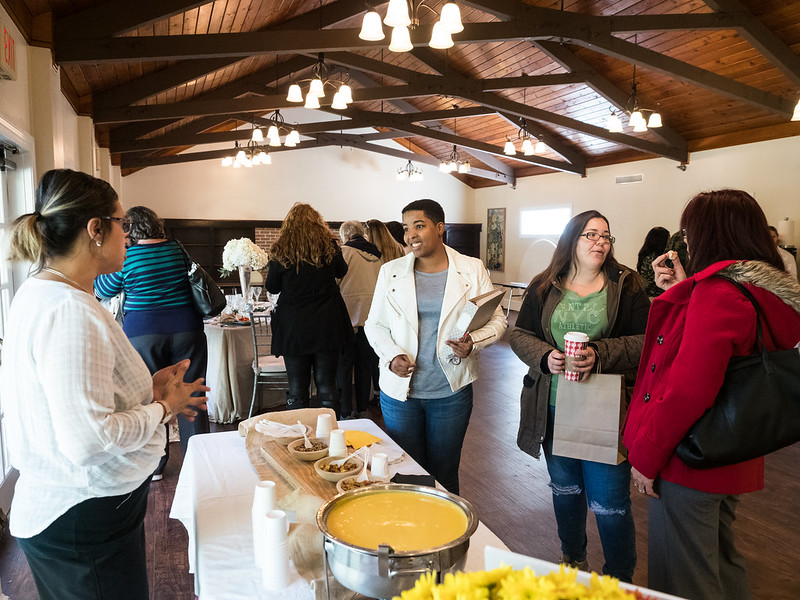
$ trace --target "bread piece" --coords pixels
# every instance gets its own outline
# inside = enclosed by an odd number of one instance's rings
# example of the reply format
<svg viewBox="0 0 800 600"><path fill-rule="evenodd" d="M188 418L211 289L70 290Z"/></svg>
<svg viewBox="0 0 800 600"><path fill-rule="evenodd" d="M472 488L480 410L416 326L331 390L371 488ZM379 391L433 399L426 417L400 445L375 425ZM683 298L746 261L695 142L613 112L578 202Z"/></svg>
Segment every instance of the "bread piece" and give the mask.
<svg viewBox="0 0 800 600"><path fill-rule="evenodd" d="M673 260L677 257L677 253L675 251L671 250L667 252L667 257L669 260Z"/></svg>

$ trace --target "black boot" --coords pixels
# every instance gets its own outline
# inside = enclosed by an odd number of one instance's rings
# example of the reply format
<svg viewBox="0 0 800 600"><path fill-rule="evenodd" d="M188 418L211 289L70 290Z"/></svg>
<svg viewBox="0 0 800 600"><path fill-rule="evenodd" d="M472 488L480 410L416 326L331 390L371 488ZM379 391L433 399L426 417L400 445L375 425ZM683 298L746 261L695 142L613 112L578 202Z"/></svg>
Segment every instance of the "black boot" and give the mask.
<svg viewBox="0 0 800 600"><path fill-rule="evenodd" d="M291 410L304 408L308 408L309 404L309 398L301 398L287 395L286 400L286 409Z"/></svg>

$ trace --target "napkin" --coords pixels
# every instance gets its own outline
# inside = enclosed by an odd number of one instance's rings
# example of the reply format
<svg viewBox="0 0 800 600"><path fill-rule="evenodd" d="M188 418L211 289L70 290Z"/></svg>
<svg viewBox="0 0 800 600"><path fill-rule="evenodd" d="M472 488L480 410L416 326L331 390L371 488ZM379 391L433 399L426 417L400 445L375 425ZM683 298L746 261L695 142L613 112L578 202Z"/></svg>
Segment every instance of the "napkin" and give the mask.
<svg viewBox="0 0 800 600"><path fill-rule="evenodd" d="M288 437L292 436L301 437L308 432L308 426L299 424L289 425L263 419L255 425L256 430L262 434L274 437Z"/></svg>
<svg viewBox="0 0 800 600"><path fill-rule="evenodd" d="M362 447L367 446L380 441L380 438L366 432L351 430L345 430L345 437L347 445L351 446L355 449L358 449Z"/></svg>

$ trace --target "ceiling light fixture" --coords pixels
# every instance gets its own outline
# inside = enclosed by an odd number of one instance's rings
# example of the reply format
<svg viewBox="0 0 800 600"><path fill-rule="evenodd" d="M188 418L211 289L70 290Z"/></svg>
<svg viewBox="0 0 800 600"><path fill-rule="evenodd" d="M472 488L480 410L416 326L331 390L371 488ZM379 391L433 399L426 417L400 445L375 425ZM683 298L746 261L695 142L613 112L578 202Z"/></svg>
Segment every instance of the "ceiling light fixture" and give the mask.
<svg viewBox="0 0 800 600"><path fill-rule="evenodd" d="M631 89L631 93L626 103L624 113L629 114L629 124L633 129L634 132L645 132L650 128L658 128L662 126L662 121L660 113L656 110L644 108L640 105L637 93L636 68L634 64L633 73L633 79ZM607 122L607 131L614 133L619 133L623 131L622 122L615 110L611 109L611 113ZM645 119L645 114L649 114L649 118Z"/></svg>
<svg viewBox="0 0 800 600"><path fill-rule="evenodd" d="M396 177L396 181L405 181L418 182L423 180L423 174L421 170L413 164L410 158L406 164L406 165L397 170Z"/></svg>
<svg viewBox="0 0 800 600"><path fill-rule="evenodd" d="M250 139L245 146L241 146L235 141L234 154L222 158L221 166L237 168L271 164L271 158L269 154L269 147L278 147L282 145L280 136L285 132L286 137L283 145L294 148L300 141L300 136L298 130L286 125L283 117L277 109L268 118L270 124L267 130L266 143L262 130L253 124L253 130Z"/></svg>
<svg viewBox="0 0 800 600"><path fill-rule="evenodd" d="M794 109L793 114L791 121L800 121L800 99L798 99L798 101Z"/></svg>
<svg viewBox="0 0 800 600"><path fill-rule="evenodd" d="M304 103L304 108L315 109L320 108L320 99L325 97L325 86L336 88L332 101L331 108L338 110L344 110L353 101L351 88L348 83L350 75L345 71L336 71L324 62L324 53L319 53L317 62L312 69L312 77L292 83L289 88L286 101L296 103ZM300 83L310 82L308 90L304 99ZM333 79L338 76L338 80Z"/></svg>
<svg viewBox="0 0 800 600"><path fill-rule="evenodd" d="M520 118L520 127L516 137L512 139L507 136L504 148L504 155L513 156L517 154L517 149L513 140L521 141L520 152L527 157L536 154L544 154L546 151L546 145L542 140L531 134L527 128L527 123L524 118Z"/></svg>
<svg viewBox="0 0 800 600"><path fill-rule="evenodd" d="M469 173L471 170L469 159L463 159L457 150L457 146L453 144L453 149L447 158L441 161L439 166L439 170L444 173L450 173L455 172L462 173Z"/></svg>
<svg viewBox="0 0 800 600"><path fill-rule="evenodd" d="M431 39L428 45L436 49L446 49L454 46L451 35L463 31L463 26L459 7L453 2L448 2L443 5L440 15L423 0L415 4L413 0L390 0L386 15L382 22L392 29L389 50L395 52L409 52L413 47L410 37L409 29L415 29L420 23L418 13L423 6L439 18L434 24ZM372 10L365 14L363 20L359 38L368 41L379 41L385 38L379 12Z"/></svg>

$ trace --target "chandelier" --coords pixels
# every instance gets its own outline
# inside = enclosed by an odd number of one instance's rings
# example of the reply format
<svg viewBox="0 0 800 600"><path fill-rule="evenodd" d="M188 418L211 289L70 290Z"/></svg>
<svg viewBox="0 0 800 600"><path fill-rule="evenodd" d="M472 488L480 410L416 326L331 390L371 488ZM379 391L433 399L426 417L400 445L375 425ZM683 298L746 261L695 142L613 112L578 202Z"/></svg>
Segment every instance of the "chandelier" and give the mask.
<svg viewBox="0 0 800 600"><path fill-rule="evenodd" d="M335 73L324 61L324 53L319 53L318 62L314 65L311 78L292 83L289 88L286 100L290 102L303 103L305 108L312 109L320 109L319 100L325 97L325 86L338 87L332 99L331 109L344 110L353 101L351 88L347 83L349 76L345 73ZM300 83L311 82L304 98ZM341 80L335 81L331 78L337 74Z"/></svg>
<svg viewBox="0 0 800 600"><path fill-rule="evenodd" d="M413 164L411 160L409 159L405 166L397 170L396 179L398 181L405 181L418 182L423 180L423 174L421 170Z"/></svg>
<svg viewBox="0 0 800 600"><path fill-rule="evenodd" d="M222 159L221 166L225 167L242 168L242 167L251 168L254 166L271 164L271 158L268 152L269 148L265 145L260 145L256 143L252 139L244 146L240 146L238 141L235 143L234 154L226 156Z"/></svg>
<svg viewBox="0 0 800 600"><path fill-rule="evenodd" d="M450 173L454 172L463 173L469 173L471 170L469 159L463 159L458 152L455 144L447 159L442 160L439 166L439 170L444 173Z"/></svg>
<svg viewBox="0 0 800 600"><path fill-rule="evenodd" d="M224 157L221 164L224 167L230 167L237 168L271 164L271 158L269 154L269 147L279 147L283 144L287 147L295 147L300 141L299 132L294 128L285 125L285 120L278 109L268 117L270 124L267 130L266 144L263 131L253 124L251 138L244 146L240 146L239 141L235 142L234 154ZM280 136L285 132L285 138L282 144Z"/></svg>
<svg viewBox="0 0 800 600"><path fill-rule="evenodd" d="M413 0L390 0L383 23L392 28L389 50L395 52L409 52L413 47L410 37L409 28L414 29L419 25L418 11L423 7L439 17L433 27L432 34L429 46L436 49L446 49L455 45L450 35L464 31L459 7L454 2L446 2L442 8L440 16L423 0L415 4ZM359 38L368 41L379 41L385 38L379 13L375 10L371 10L364 15Z"/></svg>
<svg viewBox="0 0 800 600"><path fill-rule="evenodd" d="M527 128L527 121L521 117L520 122L520 127L517 135L514 139L521 142L520 151L523 155L528 156L536 154L544 154L546 150L545 143L529 132ZM504 155L513 156L518 153L513 140L507 137L504 147Z"/></svg>
<svg viewBox="0 0 800 600"><path fill-rule="evenodd" d="M662 121L660 113L655 110L643 108L640 103L637 94L636 69L636 65L634 65L633 72L633 78L630 97L627 100L624 112L629 115L629 126L633 127L633 132L645 132L650 128L658 128L662 126ZM623 131L622 123L620 118L612 108L611 113L608 119L607 126L608 131L614 133L619 133ZM649 118L645 119L645 113L649 113Z"/></svg>

